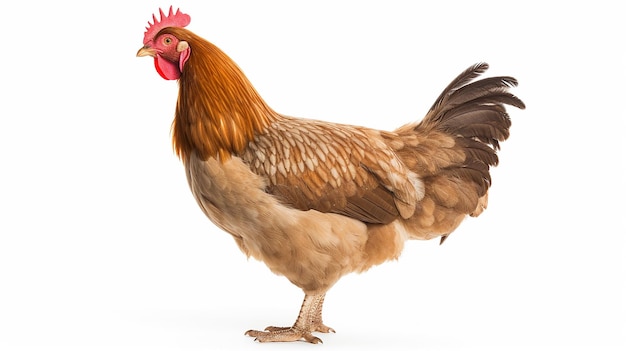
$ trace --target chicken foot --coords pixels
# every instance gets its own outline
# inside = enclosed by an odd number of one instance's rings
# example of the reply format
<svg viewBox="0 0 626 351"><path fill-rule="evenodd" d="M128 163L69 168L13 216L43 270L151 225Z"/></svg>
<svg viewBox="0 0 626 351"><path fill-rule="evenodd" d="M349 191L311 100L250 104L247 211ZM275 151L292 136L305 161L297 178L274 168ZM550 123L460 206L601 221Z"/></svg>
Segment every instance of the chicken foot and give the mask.
<svg viewBox="0 0 626 351"><path fill-rule="evenodd" d="M316 344L322 342L322 340L312 335L312 332L320 332L324 333L335 332L332 328L327 327L322 321L322 310L325 294L315 295L310 295L306 294L297 319L293 326L289 327L280 327L268 326L264 331L250 330L245 333L247 336L255 337L255 341L264 342L280 342L295 341L303 339L308 342Z"/></svg>

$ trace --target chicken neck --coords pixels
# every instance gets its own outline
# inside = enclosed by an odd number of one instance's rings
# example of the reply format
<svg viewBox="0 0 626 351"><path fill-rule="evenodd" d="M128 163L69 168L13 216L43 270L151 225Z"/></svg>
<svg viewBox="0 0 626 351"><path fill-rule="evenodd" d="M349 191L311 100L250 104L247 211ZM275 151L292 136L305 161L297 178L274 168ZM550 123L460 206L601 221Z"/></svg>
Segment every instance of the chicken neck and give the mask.
<svg viewBox="0 0 626 351"><path fill-rule="evenodd" d="M200 37L182 28L173 28L169 30L180 39L188 42L192 52L179 79L179 93L172 130L173 143L177 154L183 161L187 160L192 151L196 151L202 160L217 156L223 161L242 152L255 135L280 116L267 105L235 62L216 46Z"/></svg>

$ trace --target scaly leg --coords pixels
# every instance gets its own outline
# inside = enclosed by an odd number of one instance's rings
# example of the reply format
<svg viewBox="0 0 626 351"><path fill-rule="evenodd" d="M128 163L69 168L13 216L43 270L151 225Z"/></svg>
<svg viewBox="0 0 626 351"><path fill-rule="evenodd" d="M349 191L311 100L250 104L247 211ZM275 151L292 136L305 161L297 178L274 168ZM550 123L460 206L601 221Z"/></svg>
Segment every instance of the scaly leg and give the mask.
<svg viewBox="0 0 626 351"><path fill-rule="evenodd" d="M303 339L308 342L313 343L321 343L322 340L312 335L312 332L324 332L322 333L334 332L334 330L326 326L322 323L322 310L325 294L315 295L310 295L306 294L299 315L295 323L292 327L267 327L265 331L249 330L245 334L249 336L255 337L255 340L261 342L278 342L295 341Z"/></svg>
<svg viewBox="0 0 626 351"><path fill-rule="evenodd" d="M319 307L315 316L313 319L312 324L314 328L312 331L315 331L325 333L331 333L329 332L335 333L335 330L323 324L322 319L322 313L323 305L325 297L325 293L324 295L322 295L319 303Z"/></svg>

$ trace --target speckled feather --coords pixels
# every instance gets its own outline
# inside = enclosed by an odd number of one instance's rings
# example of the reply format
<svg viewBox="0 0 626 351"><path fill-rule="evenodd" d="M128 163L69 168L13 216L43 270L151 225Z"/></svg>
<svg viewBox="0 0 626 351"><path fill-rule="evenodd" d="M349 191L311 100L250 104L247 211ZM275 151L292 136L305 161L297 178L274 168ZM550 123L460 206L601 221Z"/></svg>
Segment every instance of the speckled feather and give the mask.
<svg viewBox="0 0 626 351"><path fill-rule="evenodd" d="M269 179L268 192L276 196L282 203L303 210L314 209L323 212L331 212L345 215L369 223L388 223L400 216L404 218L412 217L417 203L423 196L423 185L416 174L407 169L393 149L386 144L378 131L364 128L305 119L283 117L271 123L254 137L242 155L243 160L248 163L254 172Z"/></svg>

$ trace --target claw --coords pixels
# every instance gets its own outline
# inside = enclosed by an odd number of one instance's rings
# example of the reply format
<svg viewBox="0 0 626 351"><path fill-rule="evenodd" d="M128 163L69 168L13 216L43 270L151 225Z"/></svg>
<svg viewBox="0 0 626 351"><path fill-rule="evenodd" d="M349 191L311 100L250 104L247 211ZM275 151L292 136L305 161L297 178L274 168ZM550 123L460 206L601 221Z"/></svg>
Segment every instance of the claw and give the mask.
<svg viewBox="0 0 626 351"><path fill-rule="evenodd" d="M322 324L322 325L317 326L316 332L317 331L323 333L336 333L336 331L332 328L326 326Z"/></svg>

